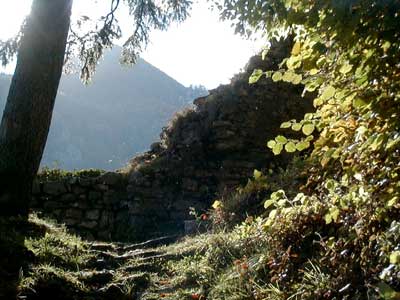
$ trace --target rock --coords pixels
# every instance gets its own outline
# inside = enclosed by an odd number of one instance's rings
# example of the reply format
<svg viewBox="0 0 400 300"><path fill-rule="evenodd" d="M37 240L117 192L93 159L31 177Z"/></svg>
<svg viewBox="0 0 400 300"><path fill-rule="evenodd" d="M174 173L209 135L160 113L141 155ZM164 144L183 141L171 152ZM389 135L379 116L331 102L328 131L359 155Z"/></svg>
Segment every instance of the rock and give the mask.
<svg viewBox="0 0 400 300"><path fill-rule="evenodd" d="M68 226L73 226L77 224L78 224L79 221L75 219L67 218L65 219L61 219L63 220L63 224L64 223Z"/></svg>
<svg viewBox="0 0 400 300"><path fill-rule="evenodd" d="M114 186L117 185L122 182L123 177L121 174L114 172L106 172L106 173L102 175L98 178L98 182L102 183L106 185Z"/></svg>
<svg viewBox="0 0 400 300"><path fill-rule="evenodd" d="M88 195L88 200L93 202L94 201L100 200L102 198L102 194L100 192L94 191L90 191Z"/></svg>
<svg viewBox="0 0 400 300"><path fill-rule="evenodd" d="M98 227L98 223L95 221L84 221L79 224L80 227L88 229L93 229L97 227Z"/></svg>
<svg viewBox="0 0 400 300"><path fill-rule="evenodd" d="M185 178L182 182L182 188L183 190L196 191L198 189L198 185L197 181L190 179Z"/></svg>
<svg viewBox="0 0 400 300"><path fill-rule="evenodd" d="M43 192L50 195L56 195L54 196L60 195L67 192L67 190L63 182L48 182L43 184Z"/></svg>
<svg viewBox="0 0 400 300"><path fill-rule="evenodd" d="M98 232L97 237L98 239L107 241L111 240L111 232L107 230L103 231Z"/></svg>
<svg viewBox="0 0 400 300"><path fill-rule="evenodd" d="M65 194L60 197L60 201L66 203L70 203L76 201L76 196L73 194Z"/></svg>
<svg viewBox="0 0 400 300"><path fill-rule="evenodd" d="M184 223L184 231L186 235L195 234L197 231L197 224L196 220L185 220Z"/></svg>
<svg viewBox="0 0 400 300"><path fill-rule="evenodd" d="M150 151L154 153L158 153L158 152L162 151L162 147L160 142L154 142L156 143L152 143L150 146Z"/></svg>
<svg viewBox="0 0 400 300"><path fill-rule="evenodd" d="M104 270L100 271L82 271L79 276L82 281L87 284L91 285L95 284L100 285L104 285L112 281L112 280L114 276L114 271L110 270Z"/></svg>
<svg viewBox="0 0 400 300"><path fill-rule="evenodd" d="M93 185L94 181L92 178L79 178L79 184L83 187L89 187Z"/></svg>
<svg viewBox="0 0 400 300"><path fill-rule="evenodd" d="M109 189L108 185L102 184L96 184L94 187L95 190L97 191L104 192L102 191L107 191Z"/></svg>
<svg viewBox="0 0 400 300"><path fill-rule="evenodd" d="M111 284L99 290L101 293L102 294L101 299L123 299L125 298L125 294L123 291L123 287L119 286L121 285L113 284Z"/></svg>
<svg viewBox="0 0 400 300"><path fill-rule="evenodd" d="M99 221L99 227L102 228L106 228L111 227L114 221L114 216L112 212L107 211L103 211L101 217Z"/></svg>
<svg viewBox="0 0 400 300"><path fill-rule="evenodd" d="M117 194L114 190L110 190L106 192L105 192L103 196L104 203L110 205L114 204L119 202L119 198Z"/></svg>
<svg viewBox="0 0 400 300"><path fill-rule="evenodd" d="M72 192L77 195L80 195L85 193L86 191L87 190L82 187L77 185L73 185L72 188Z"/></svg>
<svg viewBox="0 0 400 300"><path fill-rule="evenodd" d="M39 181L35 180L33 183L32 190L32 194L35 195L39 195L41 192L41 185Z"/></svg>
<svg viewBox="0 0 400 300"><path fill-rule="evenodd" d="M92 209L94 210L90 210L86 212L86 218L90 220L98 220L100 216L100 211L97 209Z"/></svg>
<svg viewBox="0 0 400 300"><path fill-rule="evenodd" d="M81 210L79 209L71 208L66 211L66 215L68 218L72 218L78 220L82 219L82 217L83 215Z"/></svg>
<svg viewBox="0 0 400 300"><path fill-rule="evenodd" d="M56 201L44 201L44 205L43 205L45 210L51 210L62 207L61 203L60 203Z"/></svg>

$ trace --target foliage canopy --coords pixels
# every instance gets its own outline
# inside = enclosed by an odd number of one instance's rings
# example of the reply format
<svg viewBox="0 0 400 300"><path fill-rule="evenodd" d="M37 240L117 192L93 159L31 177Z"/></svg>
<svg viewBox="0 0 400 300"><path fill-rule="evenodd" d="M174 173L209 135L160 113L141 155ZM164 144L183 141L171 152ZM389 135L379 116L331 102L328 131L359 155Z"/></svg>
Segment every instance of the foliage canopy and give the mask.
<svg viewBox="0 0 400 300"><path fill-rule="evenodd" d="M335 268L324 260L346 251L353 251L351 264L362 270L364 278L364 291L348 291L348 297L370 297L373 286L382 299L399 299L397 275L400 269L397 247L388 237L390 232L394 232L400 215L400 164L400 2L392 0L383 1L373 0L364 1L352 0L335 1L275 0L268 1L248 0L213 1L222 9L222 17L232 21L237 31L243 34L250 34L256 30L265 30L268 39L291 35L294 39L291 55L282 61L279 70L255 70L248 82L255 83L263 76L271 77L271 81L284 81L304 85L304 94L313 92L315 112L304 116L304 120L289 120L280 126L284 129L304 132L305 137L300 140L289 139L281 135L268 142L268 147L277 155L283 151L292 152L313 148L307 159L308 182L293 200L281 196L283 191L276 192L265 202L269 213L265 223L266 231L273 235L284 235L282 226L310 218L314 224L307 224L302 230L310 226L320 235L321 243L326 243L327 248L319 253L318 263L332 276ZM288 286L284 279L278 279L275 284ZM322 216L325 225L317 224ZM354 286L354 282L343 282ZM379 249L380 254L372 254Z"/></svg>
<svg viewBox="0 0 400 300"><path fill-rule="evenodd" d="M136 62L141 51L145 48L149 41L149 34L152 29L166 30L173 21L181 22L186 19L189 13L192 1L188 0L164 0L160 1L148 0L108 0L110 4L109 12L98 19L94 19L90 16L83 15L71 25L67 45L65 60L65 64L72 63L74 58L78 58L80 62L81 77L83 81L88 82L95 71L96 66L105 49L110 48L114 45L115 41L122 37L122 31L118 20L116 14L121 5L126 5L132 20L133 30L127 38L123 45L123 49L121 58L121 62L128 64L132 64ZM26 22L24 22L19 33L14 37L6 41L0 41L0 59L3 66L7 65L14 57L18 50Z"/></svg>

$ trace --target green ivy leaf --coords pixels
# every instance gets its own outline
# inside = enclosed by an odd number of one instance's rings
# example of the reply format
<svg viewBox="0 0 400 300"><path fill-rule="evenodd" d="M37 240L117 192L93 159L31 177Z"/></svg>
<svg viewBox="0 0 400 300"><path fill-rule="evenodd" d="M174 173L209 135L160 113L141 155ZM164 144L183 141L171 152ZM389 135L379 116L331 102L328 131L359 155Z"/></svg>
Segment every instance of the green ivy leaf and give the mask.
<svg viewBox="0 0 400 300"><path fill-rule="evenodd" d="M292 130L295 131L300 131L302 127L302 124L298 123L294 123L292 126Z"/></svg>
<svg viewBox="0 0 400 300"><path fill-rule="evenodd" d="M264 208L267 209L272 205L274 205L276 201L272 199L267 199L269 200L266 200L264 204Z"/></svg>
<svg viewBox="0 0 400 300"><path fill-rule="evenodd" d="M281 135L278 135L275 139L276 142L282 144L288 143L287 142L287 138Z"/></svg>
<svg viewBox="0 0 400 300"><path fill-rule="evenodd" d="M400 251L395 251L391 253L389 257L389 260L391 264L400 264Z"/></svg>
<svg viewBox="0 0 400 300"><path fill-rule="evenodd" d="M331 98L335 95L336 89L332 86L328 86L323 92L320 97L323 100L327 100Z"/></svg>
<svg viewBox="0 0 400 300"><path fill-rule="evenodd" d="M279 143L277 143L273 148L272 150L274 154L275 155L279 155L283 149L283 144Z"/></svg>
<svg viewBox="0 0 400 300"><path fill-rule="evenodd" d="M345 74L349 73L352 70L353 66L354 65L351 65L347 60L341 67L339 71L340 73Z"/></svg>
<svg viewBox="0 0 400 300"><path fill-rule="evenodd" d="M275 82L282 80L282 73L278 71L274 72L272 76L272 80Z"/></svg>
<svg viewBox="0 0 400 300"><path fill-rule="evenodd" d="M300 142L296 144L296 148L298 151L302 151L309 148L310 146L310 142L306 141L300 141Z"/></svg>
<svg viewBox="0 0 400 300"><path fill-rule="evenodd" d="M383 282L381 282L377 285L380 296L385 300L399 300L400 298L400 293L397 292L393 289L387 284Z"/></svg>
<svg viewBox="0 0 400 300"><path fill-rule="evenodd" d="M255 180L259 180L257 179L261 178L262 174L263 173L258 170L256 168L253 173L253 176Z"/></svg>
<svg viewBox="0 0 400 300"><path fill-rule="evenodd" d="M281 124L280 127L280 128L287 129L285 128L290 128L291 126L291 122L285 122Z"/></svg>
<svg viewBox="0 0 400 300"><path fill-rule="evenodd" d="M296 150L296 145L292 142L288 142L285 146L285 150L290 153L295 152Z"/></svg>
<svg viewBox="0 0 400 300"><path fill-rule="evenodd" d="M268 148L273 149L277 143L277 142L273 140L269 140L267 144Z"/></svg>
<svg viewBox="0 0 400 300"><path fill-rule="evenodd" d="M302 128L302 132L307 136L311 135L314 131L315 130L315 126L311 123L306 123L308 124L304 124Z"/></svg>
<svg viewBox="0 0 400 300"><path fill-rule="evenodd" d="M301 48L301 43L297 41L292 48L291 54L293 55L297 55L300 54Z"/></svg>
<svg viewBox="0 0 400 300"><path fill-rule="evenodd" d="M259 69L255 69L249 79L249 84L253 84L257 82L258 82L258 81L264 73L263 71Z"/></svg>

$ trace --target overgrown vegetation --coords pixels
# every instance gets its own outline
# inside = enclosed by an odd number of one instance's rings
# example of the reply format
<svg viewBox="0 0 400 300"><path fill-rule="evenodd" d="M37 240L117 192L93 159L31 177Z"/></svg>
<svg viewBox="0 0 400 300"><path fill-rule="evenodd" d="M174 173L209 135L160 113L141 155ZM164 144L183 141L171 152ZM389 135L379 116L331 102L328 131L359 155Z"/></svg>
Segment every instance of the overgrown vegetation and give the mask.
<svg viewBox="0 0 400 300"><path fill-rule="evenodd" d="M270 37L292 33L295 38L291 56L283 60L280 71L255 70L249 81L254 84L261 76L271 77L273 81L283 81L304 85L304 93L317 92L314 102L315 113L307 114L303 120L289 120L280 127L304 132L305 137L302 141L279 136L267 145L278 156L284 149L288 152L302 151L313 145L312 153L305 158L308 181L295 196L292 189L284 190L277 188L264 203L268 216L243 224L233 231L239 236L245 230L244 236L236 239L238 245L250 237L267 243L262 249L256 248L236 259L253 262L246 265L245 286L239 273L229 284L229 270L234 264L230 264L212 280L208 297L212 299L394 299L400 298L399 261L399 197L400 193L399 170L400 141L399 128L399 88L400 79L399 50L400 4L396 1L246 1L226 1L221 6L225 18L235 20L238 31L242 32L255 27L266 29ZM204 260L204 269L212 268L215 275L215 265ZM212 244L210 251L214 251L218 244ZM216 203L218 211L224 203ZM220 282L217 276L226 276ZM253 230L260 234L252 237ZM216 261L224 261L220 256ZM232 252L224 250L224 254Z"/></svg>
<svg viewBox="0 0 400 300"><path fill-rule="evenodd" d="M96 169L85 169L72 171L62 170L64 169L54 168L44 167L39 170L39 172L37 175L37 179L41 181L50 181L59 180L64 178L81 177L97 177L105 173L105 171L104 170Z"/></svg>

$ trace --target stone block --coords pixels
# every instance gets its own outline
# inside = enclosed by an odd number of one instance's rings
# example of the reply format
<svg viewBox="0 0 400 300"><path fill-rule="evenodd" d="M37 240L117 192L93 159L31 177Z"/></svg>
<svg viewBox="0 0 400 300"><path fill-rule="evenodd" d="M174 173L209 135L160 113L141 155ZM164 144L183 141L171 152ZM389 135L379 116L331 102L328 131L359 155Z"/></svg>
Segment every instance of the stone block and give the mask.
<svg viewBox="0 0 400 300"><path fill-rule="evenodd" d="M96 191L90 191L88 195L89 202L90 201L97 201L101 199L102 198L102 194L100 192Z"/></svg>
<svg viewBox="0 0 400 300"><path fill-rule="evenodd" d="M108 241L111 240L111 232L108 230L105 230L98 232L97 236L99 239Z"/></svg>
<svg viewBox="0 0 400 300"><path fill-rule="evenodd" d="M61 203L60 203L56 201L52 201L46 200L48 201L44 201L44 205L43 206L45 210L53 210L53 209L62 207Z"/></svg>
<svg viewBox="0 0 400 300"><path fill-rule="evenodd" d="M71 208L66 211L66 217L76 219L78 220L82 218L82 214L83 215L81 210L79 209L73 208Z"/></svg>
<svg viewBox="0 0 400 300"><path fill-rule="evenodd" d="M73 185L72 188L72 192L77 195L80 195L85 193L86 191L86 189L82 187L77 185Z"/></svg>
<svg viewBox="0 0 400 300"><path fill-rule="evenodd" d="M114 222L114 214L111 212L107 211L103 211L99 221L99 227L102 228L107 228L112 227L112 225Z"/></svg>
<svg viewBox="0 0 400 300"><path fill-rule="evenodd" d="M65 194L60 197L60 201L64 203L70 203L76 201L76 196L73 194Z"/></svg>
<svg viewBox="0 0 400 300"><path fill-rule="evenodd" d="M98 181L99 182L103 184L108 185L114 186L119 184L122 183L123 179L123 175L119 173L113 172L106 172L106 173L102 175L97 179Z"/></svg>
<svg viewBox="0 0 400 300"><path fill-rule="evenodd" d="M184 229L185 235L189 235L197 233L197 224L196 220L185 220L184 223Z"/></svg>
<svg viewBox="0 0 400 300"><path fill-rule="evenodd" d="M110 191L105 192L103 196L104 203L110 205L114 204L119 202L119 198L116 192L112 190L108 190Z"/></svg>
<svg viewBox="0 0 400 300"><path fill-rule="evenodd" d="M98 223L95 221L84 221L80 223L79 226L80 227L88 229L93 229L97 227L98 227Z"/></svg>
<svg viewBox="0 0 400 300"><path fill-rule="evenodd" d="M86 213L86 218L90 220L98 220L100 216L100 211L97 209L91 209L93 210L88 210Z"/></svg>
<svg viewBox="0 0 400 300"><path fill-rule="evenodd" d="M77 224L78 222L78 220L70 218L66 218L61 221L66 224L68 226L73 226Z"/></svg>
<svg viewBox="0 0 400 300"><path fill-rule="evenodd" d="M35 180L33 183L32 190L32 194L35 195L39 195L41 192L41 185L39 181Z"/></svg>
<svg viewBox="0 0 400 300"><path fill-rule="evenodd" d="M67 190L63 182L48 182L43 184L43 192L50 195L57 196L63 194L67 192Z"/></svg>
<svg viewBox="0 0 400 300"><path fill-rule="evenodd" d="M89 187L93 185L94 184L94 180L91 178L79 178L79 184L83 187Z"/></svg>
<svg viewBox="0 0 400 300"><path fill-rule="evenodd" d="M97 184L94 186L94 190L102 192L107 191L109 189L108 185L102 184Z"/></svg>

